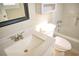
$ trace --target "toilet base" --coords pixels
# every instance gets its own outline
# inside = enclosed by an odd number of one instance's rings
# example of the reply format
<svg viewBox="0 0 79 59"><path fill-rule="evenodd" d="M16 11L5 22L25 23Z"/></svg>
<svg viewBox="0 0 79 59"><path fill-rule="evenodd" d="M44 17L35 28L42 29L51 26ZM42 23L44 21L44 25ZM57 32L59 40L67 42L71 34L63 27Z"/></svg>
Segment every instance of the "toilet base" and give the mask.
<svg viewBox="0 0 79 59"><path fill-rule="evenodd" d="M63 51L61 51L54 49L53 54L55 56L64 56L65 54L65 52Z"/></svg>

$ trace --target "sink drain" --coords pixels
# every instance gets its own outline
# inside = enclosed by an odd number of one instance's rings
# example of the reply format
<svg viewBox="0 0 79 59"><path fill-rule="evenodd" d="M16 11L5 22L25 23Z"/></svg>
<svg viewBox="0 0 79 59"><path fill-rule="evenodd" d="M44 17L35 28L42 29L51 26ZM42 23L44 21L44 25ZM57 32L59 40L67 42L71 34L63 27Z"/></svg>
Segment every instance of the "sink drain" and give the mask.
<svg viewBox="0 0 79 59"><path fill-rule="evenodd" d="M25 51L24 49L24 52L28 52L27 48Z"/></svg>

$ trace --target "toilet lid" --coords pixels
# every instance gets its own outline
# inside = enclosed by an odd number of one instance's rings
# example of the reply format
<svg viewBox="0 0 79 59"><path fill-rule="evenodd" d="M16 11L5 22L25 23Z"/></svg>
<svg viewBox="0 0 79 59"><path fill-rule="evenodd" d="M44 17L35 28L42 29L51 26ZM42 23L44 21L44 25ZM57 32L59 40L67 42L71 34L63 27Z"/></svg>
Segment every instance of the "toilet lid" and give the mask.
<svg viewBox="0 0 79 59"><path fill-rule="evenodd" d="M54 38L56 39L55 43L56 49L58 49L62 51L69 50L71 49L71 45L70 42L65 39L58 36Z"/></svg>

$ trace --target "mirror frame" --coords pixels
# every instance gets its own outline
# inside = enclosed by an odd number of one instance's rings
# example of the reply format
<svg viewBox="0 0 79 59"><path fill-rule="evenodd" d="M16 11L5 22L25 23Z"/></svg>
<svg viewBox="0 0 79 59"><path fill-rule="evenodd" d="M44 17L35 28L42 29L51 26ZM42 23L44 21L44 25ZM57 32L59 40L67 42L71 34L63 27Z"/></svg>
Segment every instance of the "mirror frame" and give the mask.
<svg viewBox="0 0 79 59"><path fill-rule="evenodd" d="M13 24L24 21L29 19L29 12L28 7L28 3L23 3L24 5L25 16L13 19L1 22L0 23L0 28L5 26Z"/></svg>

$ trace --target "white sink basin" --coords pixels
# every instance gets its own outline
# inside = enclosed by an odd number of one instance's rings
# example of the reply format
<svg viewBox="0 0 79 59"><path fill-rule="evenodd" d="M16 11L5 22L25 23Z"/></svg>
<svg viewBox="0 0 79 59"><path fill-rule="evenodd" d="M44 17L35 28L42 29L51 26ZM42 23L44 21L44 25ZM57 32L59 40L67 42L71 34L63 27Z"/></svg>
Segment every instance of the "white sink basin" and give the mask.
<svg viewBox="0 0 79 59"><path fill-rule="evenodd" d="M32 36L29 36L29 37L19 41L20 42L17 42L13 45L5 49L6 54L10 56L20 56L29 55L30 51L34 49L40 45L43 41L43 40L36 39L32 39ZM28 50L28 52L24 52L24 50Z"/></svg>

